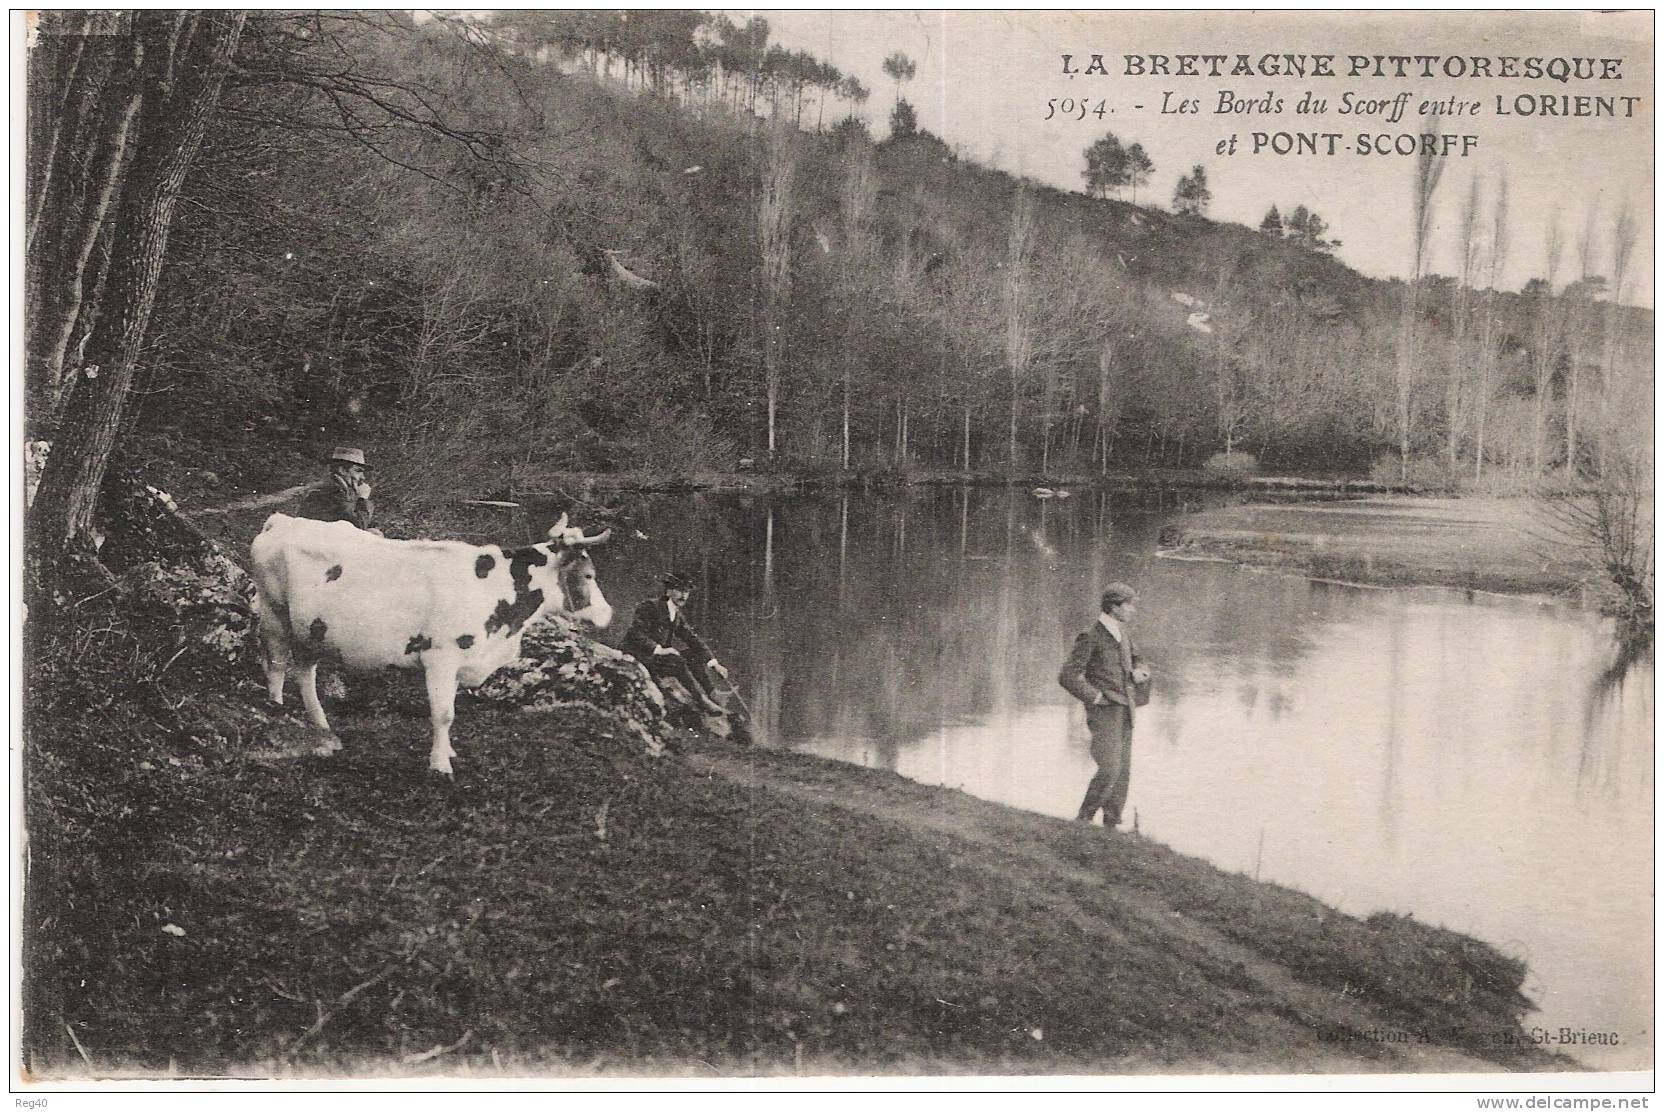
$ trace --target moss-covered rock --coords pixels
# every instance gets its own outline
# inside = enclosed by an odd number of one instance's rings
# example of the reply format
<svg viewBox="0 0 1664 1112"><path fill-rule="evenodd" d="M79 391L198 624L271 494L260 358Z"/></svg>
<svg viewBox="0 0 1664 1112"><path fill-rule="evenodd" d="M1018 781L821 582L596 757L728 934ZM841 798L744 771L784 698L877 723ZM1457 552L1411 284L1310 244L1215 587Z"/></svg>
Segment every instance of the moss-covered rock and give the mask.
<svg viewBox="0 0 1664 1112"><path fill-rule="evenodd" d="M521 656L498 670L476 692L483 697L533 710L567 708L578 704L608 709L651 755L662 753L668 729L664 698L635 658L580 635L559 617L546 617L524 633Z"/></svg>

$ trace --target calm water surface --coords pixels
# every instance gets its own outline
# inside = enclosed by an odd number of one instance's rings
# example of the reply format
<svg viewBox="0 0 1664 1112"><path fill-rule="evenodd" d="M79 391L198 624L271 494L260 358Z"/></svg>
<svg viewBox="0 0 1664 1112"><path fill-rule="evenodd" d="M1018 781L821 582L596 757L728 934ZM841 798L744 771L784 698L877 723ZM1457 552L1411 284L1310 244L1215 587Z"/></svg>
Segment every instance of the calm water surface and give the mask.
<svg viewBox="0 0 1664 1112"><path fill-rule="evenodd" d="M738 679L769 743L873 767L1049 815L1072 817L1093 770L1082 713L1054 678L1074 634L1094 619L1102 584L1124 578L1141 591L1136 637L1156 676L1156 697L1138 718L1129 810L1144 835L1225 868L1297 888L1358 916L1388 909L1474 935L1529 963L1528 993L1540 1008L1525 1025L1618 1033L1617 1048L1562 1048L1603 1069L1652 1067L1653 661L1616 669L1610 625L1571 606L1432 590L1384 591L1322 584L1219 564L1155 558L1159 527L1182 522L1186 506L1123 494L1040 501L1026 493L939 488L888 496L761 498L698 496L657 501L638 520L646 537L606 549L602 580L622 619L607 639L619 641L630 609L672 565L702 580L692 616Z"/></svg>

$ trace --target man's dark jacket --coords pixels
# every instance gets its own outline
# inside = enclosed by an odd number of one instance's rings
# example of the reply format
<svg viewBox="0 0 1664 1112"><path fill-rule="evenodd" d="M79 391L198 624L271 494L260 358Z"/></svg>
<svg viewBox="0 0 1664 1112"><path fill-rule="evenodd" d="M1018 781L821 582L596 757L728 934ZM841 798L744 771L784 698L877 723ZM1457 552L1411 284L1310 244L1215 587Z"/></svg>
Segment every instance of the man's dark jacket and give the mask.
<svg viewBox="0 0 1664 1112"><path fill-rule="evenodd" d="M372 528L374 512L372 500L344 487L332 478L323 485L309 492L296 507L294 516L323 521L347 521L364 530Z"/></svg>
<svg viewBox="0 0 1664 1112"><path fill-rule="evenodd" d="M1090 628L1079 635L1058 677L1061 685L1072 695L1090 706L1095 703L1100 692L1108 701L1131 708L1138 703L1137 696L1141 694L1147 699L1147 692L1137 692L1130 672L1141 664L1141 659L1131 645L1130 638L1123 626L1123 635L1129 638L1123 646L1100 622L1094 622Z"/></svg>
<svg viewBox="0 0 1664 1112"><path fill-rule="evenodd" d="M636 606L632 623L623 641L623 648L644 662L652 659L655 647L676 648L678 639L685 647L684 656L694 666L705 667L712 657L711 652L687 622L684 608L671 617L667 598L661 597L657 599L646 599Z"/></svg>

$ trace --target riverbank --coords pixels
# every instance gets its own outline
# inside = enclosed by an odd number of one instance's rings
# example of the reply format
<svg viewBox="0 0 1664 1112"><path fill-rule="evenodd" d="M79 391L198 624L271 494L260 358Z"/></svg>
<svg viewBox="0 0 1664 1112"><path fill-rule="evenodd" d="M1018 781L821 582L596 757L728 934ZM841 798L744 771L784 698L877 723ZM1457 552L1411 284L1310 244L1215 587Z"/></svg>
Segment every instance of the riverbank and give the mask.
<svg viewBox="0 0 1664 1112"><path fill-rule="evenodd" d="M30 934L30 1074L179 1076L997 1074L1574 1070L1523 1039L1523 965L1474 940L1394 915L1355 919L1287 889L1228 874L1135 836L1059 821L843 764L702 740L654 758L591 710L527 713L465 700L456 726L457 781L436 783L425 771L426 711L418 684L398 685L379 706L334 709L345 750L329 760L307 755L298 715L266 716L252 676L229 693L192 697L189 732L136 734L137 716L115 705L78 723L37 717L29 800L38 928Z"/></svg>
<svg viewBox="0 0 1664 1112"><path fill-rule="evenodd" d="M1529 499L1378 496L1334 502L1260 503L1212 508L1189 517L1164 555L1183 558L1216 558L1328 580L1383 586L1438 586L1512 594L1571 594L1581 591L1588 570L1551 539L1551 531L1537 516Z"/></svg>
<svg viewBox="0 0 1664 1112"><path fill-rule="evenodd" d="M531 476L506 475L474 481L465 466L435 468L431 459L414 456L395 445L364 444L376 468L373 474L383 512L424 517L435 507L459 506L482 500L498 503L532 500L595 501L619 494L724 493L761 494L830 490L886 490L917 486L1004 486L1073 493L1091 489L1128 490L1228 490L1268 496L1345 497L1385 493L1420 493L1419 488L1350 476L1266 476L1193 469L1149 467L1109 471L1025 471L915 467L809 468L778 470L753 465L730 470L664 472L643 470L544 472ZM320 478L328 446L286 442L224 446L209 460L215 467L187 466L163 456L147 457L137 469L145 481L169 492L187 513L213 515L231 509L273 505Z"/></svg>
<svg viewBox="0 0 1664 1112"><path fill-rule="evenodd" d="M104 557L118 581L32 617L25 772L30 846L24 957L26 1065L32 1076L151 1076L1009 1074L1562 1070L1576 1068L1525 1040L1524 964L1472 939L1394 915L1346 916L1304 895L1228 873L1140 838L1036 815L857 767L682 735L654 745L612 705L591 695L536 713L467 696L458 707L456 781L436 781L426 772L427 701L416 679L347 684L369 702L329 702L345 751L319 759L298 709L267 711L234 567L175 517L167 499L133 483L110 509Z"/></svg>

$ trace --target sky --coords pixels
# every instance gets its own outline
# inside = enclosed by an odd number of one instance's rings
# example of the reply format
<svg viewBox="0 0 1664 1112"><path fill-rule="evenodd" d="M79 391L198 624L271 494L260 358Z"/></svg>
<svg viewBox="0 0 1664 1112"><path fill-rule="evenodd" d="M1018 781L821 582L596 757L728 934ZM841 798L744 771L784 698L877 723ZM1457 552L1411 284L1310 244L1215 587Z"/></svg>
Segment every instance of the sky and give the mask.
<svg viewBox="0 0 1664 1112"><path fill-rule="evenodd" d="M1506 177L1510 229L1500 287L1517 290L1528 278L1545 274L1548 231L1558 215L1564 244L1557 287L1580 273L1578 248L1593 218L1591 273L1608 275L1617 213L1627 203L1637 224L1625 302L1653 305L1654 82L1652 13L1420 12L1220 12L852 11L755 9L729 11L737 21L759 14L770 21L771 41L827 59L874 90L864 112L879 136L886 132L896 84L881 71L884 57L898 50L917 63L917 76L902 89L924 126L974 160L1062 188L1081 189L1084 149L1106 132L1143 144L1157 168L1137 202L1168 208L1178 176L1204 165L1214 197L1209 216L1256 226L1272 203L1285 213L1301 203L1325 217L1344 261L1371 277L1404 276L1411 266L1414 156L1357 154L1359 132L1392 151L1403 135L1413 144L1426 119L1418 111L1432 101L1480 107L1433 119L1436 132L1474 139L1453 139L1434 201L1430 270L1456 273L1462 206L1477 178L1484 213ZM1618 59L1602 80L1497 77L1504 57ZM1228 54L1223 76L1127 75L1124 55ZM1333 55L1335 76L1230 76L1237 54L1256 64L1266 54ZM1403 76L1349 75L1350 55L1438 55L1430 78L1413 62ZM1576 96L1613 98L1615 117L1549 118L1544 109L1576 110ZM1407 96L1402 118L1341 111L1346 93L1356 102ZM1320 152L1274 153L1276 134L1338 134L1333 155L1326 137L1314 140ZM1270 101L1271 111L1218 112L1220 97L1227 89L1239 101ZM1086 101L1087 118L1046 118L1049 101ZM1324 114L1297 114L1296 106L1307 91L1329 103ZM1492 77L1472 76L1475 56L1490 59ZM1085 73L1097 53L1108 75ZM1266 149L1251 151L1255 131L1267 136ZM1189 100L1196 112L1162 111ZM1061 55L1083 73L1067 76ZM1234 134L1236 153L1219 153Z"/></svg>

